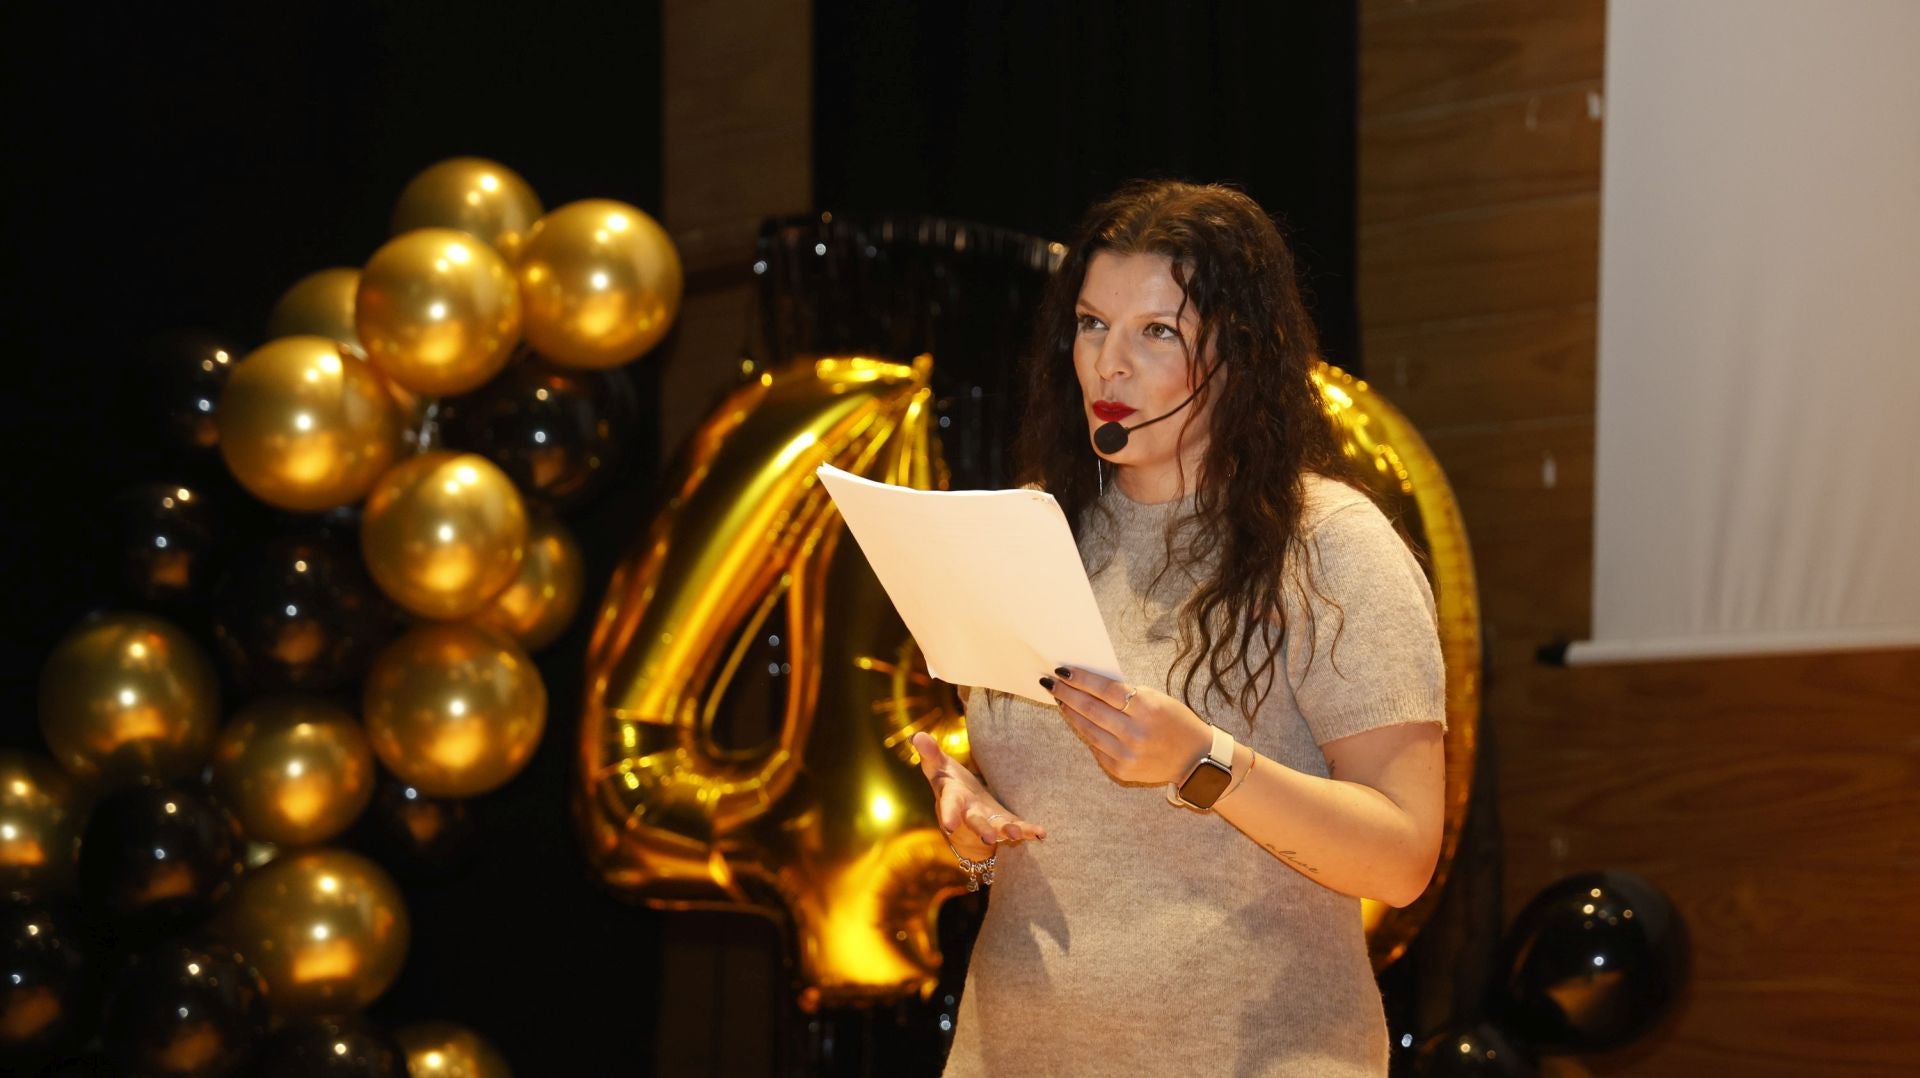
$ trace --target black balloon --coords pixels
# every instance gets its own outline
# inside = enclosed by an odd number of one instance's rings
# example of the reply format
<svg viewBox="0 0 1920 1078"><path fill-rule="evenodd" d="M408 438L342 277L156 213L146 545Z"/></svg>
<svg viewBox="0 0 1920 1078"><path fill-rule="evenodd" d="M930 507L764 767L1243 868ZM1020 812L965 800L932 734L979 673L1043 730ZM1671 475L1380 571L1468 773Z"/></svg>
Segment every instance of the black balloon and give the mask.
<svg viewBox="0 0 1920 1078"><path fill-rule="evenodd" d="M238 1074L248 1065L268 1030L267 986L260 973L224 944L201 938L162 944L134 958L116 978L104 1027L104 1044L123 1074L146 1076L216 1076Z"/></svg>
<svg viewBox="0 0 1920 1078"><path fill-rule="evenodd" d="M217 513L204 488L177 483L146 483L124 489L110 501L102 534L107 547L104 553L116 569L119 585L134 598L161 603L182 603L204 598L211 588L212 565L221 534Z"/></svg>
<svg viewBox="0 0 1920 1078"><path fill-rule="evenodd" d="M225 894L244 870L244 837L236 818L206 793L187 786L140 785L116 791L103 797L94 808L82 838L79 862L80 892L92 911L108 925L117 943L141 943L201 919Z"/></svg>
<svg viewBox="0 0 1920 1078"><path fill-rule="evenodd" d="M477 850L478 829L469 806L465 800L431 798L382 769L371 804L352 833L354 842L398 876L415 879L441 878L458 872Z"/></svg>
<svg viewBox="0 0 1920 1078"><path fill-rule="evenodd" d="M1684 982L1687 950L1682 925L1666 896L1648 881L1626 872L1602 871L1569 876L1544 888L1519 914L1507 936L1499 968L1507 971L1494 996L1494 1016L1501 1027L1539 1052L1580 1054L1618 1049L1640 1036L1660 1019Z"/></svg>
<svg viewBox="0 0 1920 1078"><path fill-rule="evenodd" d="M438 420L447 446L481 453L499 465L523 492L562 509L578 506L599 490L618 467L637 418L637 398L624 370L580 371L555 367L532 352L524 352L477 392L442 401Z"/></svg>
<svg viewBox="0 0 1920 1078"><path fill-rule="evenodd" d="M0 1067L19 1070L75 1048L92 1031L97 1007L97 982L92 965L81 944L83 929L79 912L66 905L12 902L0 905Z"/></svg>
<svg viewBox="0 0 1920 1078"><path fill-rule="evenodd" d="M255 692L300 691L322 692L359 682L377 652L397 630L398 614L367 576L354 542L343 533L352 529L350 518L342 518L333 528L281 536L234 556L232 565L215 590L212 605L212 631L216 652L237 684Z"/></svg>
<svg viewBox="0 0 1920 1078"><path fill-rule="evenodd" d="M406 1054L396 1039L360 1016L344 1016L294 1022L273 1035L261 1052L254 1073L263 1078L407 1078Z"/></svg>
<svg viewBox="0 0 1920 1078"><path fill-rule="evenodd" d="M1065 250L1042 237L961 220L906 213L870 213L840 211L771 218L762 222L754 266L761 301L760 340L747 342L755 357L773 368L807 355L871 355L904 358L928 352L938 359L933 371L934 408L952 489L999 488L1014 482L1012 457L1019 365L1008 360L1023 353L1051 272Z"/></svg>
<svg viewBox="0 0 1920 1078"><path fill-rule="evenodd" d="M228 376L242 354L217 336L187 332L177 332L156 336L149 345L141 372L143 409L157 421L164 443L191 456L209 456L217 445L216 408Z"/></svg>
<svg viewBox="0 0 1920 1078"><path fill-rule="evenodd" d="M1489 1024L1483 1024L1444 1032L1419 1045L1413 1072L1421 1078L1529 1078L1536 1073L1532 1060L1498 1029Z"/></svg>

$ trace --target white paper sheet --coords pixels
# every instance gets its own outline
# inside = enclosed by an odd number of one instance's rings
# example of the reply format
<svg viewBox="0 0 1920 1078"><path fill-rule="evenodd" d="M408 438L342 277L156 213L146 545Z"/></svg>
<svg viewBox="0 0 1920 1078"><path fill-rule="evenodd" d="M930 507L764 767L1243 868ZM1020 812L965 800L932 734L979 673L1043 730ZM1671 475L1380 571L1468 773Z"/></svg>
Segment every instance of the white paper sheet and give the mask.
<svg viewBox="0 0 1920 1078"><path fill-rule="evenodd" d="M918 646L933 676L952 683L1006 691L1050 706L1054 701L1036 680L1058 666L1071 664L1119 680L1123 675L1063 512L1051 495L1035 490L927 492L879 483L825 464L816 471Z"/></svg>

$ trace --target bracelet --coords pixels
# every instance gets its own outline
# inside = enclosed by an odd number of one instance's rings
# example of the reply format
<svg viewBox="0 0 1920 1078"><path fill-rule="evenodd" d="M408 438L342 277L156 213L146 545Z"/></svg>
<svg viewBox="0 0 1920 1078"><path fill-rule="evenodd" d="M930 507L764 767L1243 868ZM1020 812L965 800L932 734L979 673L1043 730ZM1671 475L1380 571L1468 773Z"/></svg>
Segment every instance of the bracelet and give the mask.
<svg viewBox="0 0 1920 1078"><path fill-rule="evenodd" d="M1246 746L1249 756L1247 766L1243 772L1235 778L1216 800L1216 806L1236 791L1241 784L1249 777L1257 762L1259 753L1250 746Z"/></svg>
<svg viewBox="0 0 1920 1078"><path fill-rule="evenodd" d="M997 860L997 851L983 861L977 861L960 854L949 838L948 843L962 870L967 874L968 892L978 892L983 884L990 887L995 881L994 873Z"/></svg>

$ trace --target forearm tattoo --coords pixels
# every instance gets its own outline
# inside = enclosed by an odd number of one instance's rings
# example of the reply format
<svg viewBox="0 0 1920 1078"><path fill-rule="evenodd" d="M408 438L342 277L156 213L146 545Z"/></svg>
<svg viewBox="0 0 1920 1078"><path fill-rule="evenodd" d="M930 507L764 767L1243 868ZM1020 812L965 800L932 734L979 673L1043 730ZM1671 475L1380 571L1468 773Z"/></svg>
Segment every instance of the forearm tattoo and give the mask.
<svg viewBox="0 0 1920 1078"><path fill-rule="evenodd" d="M1280 849L1270 844L1262 843L1263 848L1267 849L1272 854L1300 870L1317 875L1318 869L1300 860L1295 851Z"/></svg>

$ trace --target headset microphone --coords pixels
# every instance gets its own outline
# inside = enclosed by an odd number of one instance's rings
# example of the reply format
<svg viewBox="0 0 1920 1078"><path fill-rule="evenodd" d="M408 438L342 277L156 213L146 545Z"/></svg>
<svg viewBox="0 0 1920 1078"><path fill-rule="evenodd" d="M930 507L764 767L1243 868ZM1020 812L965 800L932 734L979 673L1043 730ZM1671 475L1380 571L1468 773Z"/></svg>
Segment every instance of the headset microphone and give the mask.
<svg viewBox="0 0 1920 1078"><path fill-rule="evenodd" d="M1192 403L1220 366L1217 362L1214 367L1189 396L1173 409L1153 419L1128 427L1123 426L1117 421L1108 422L1095 429L1093 437L1096 448L1103 454L1112 455L1122 451L1128 443L1131 433L1173 416Z"/></svg>

